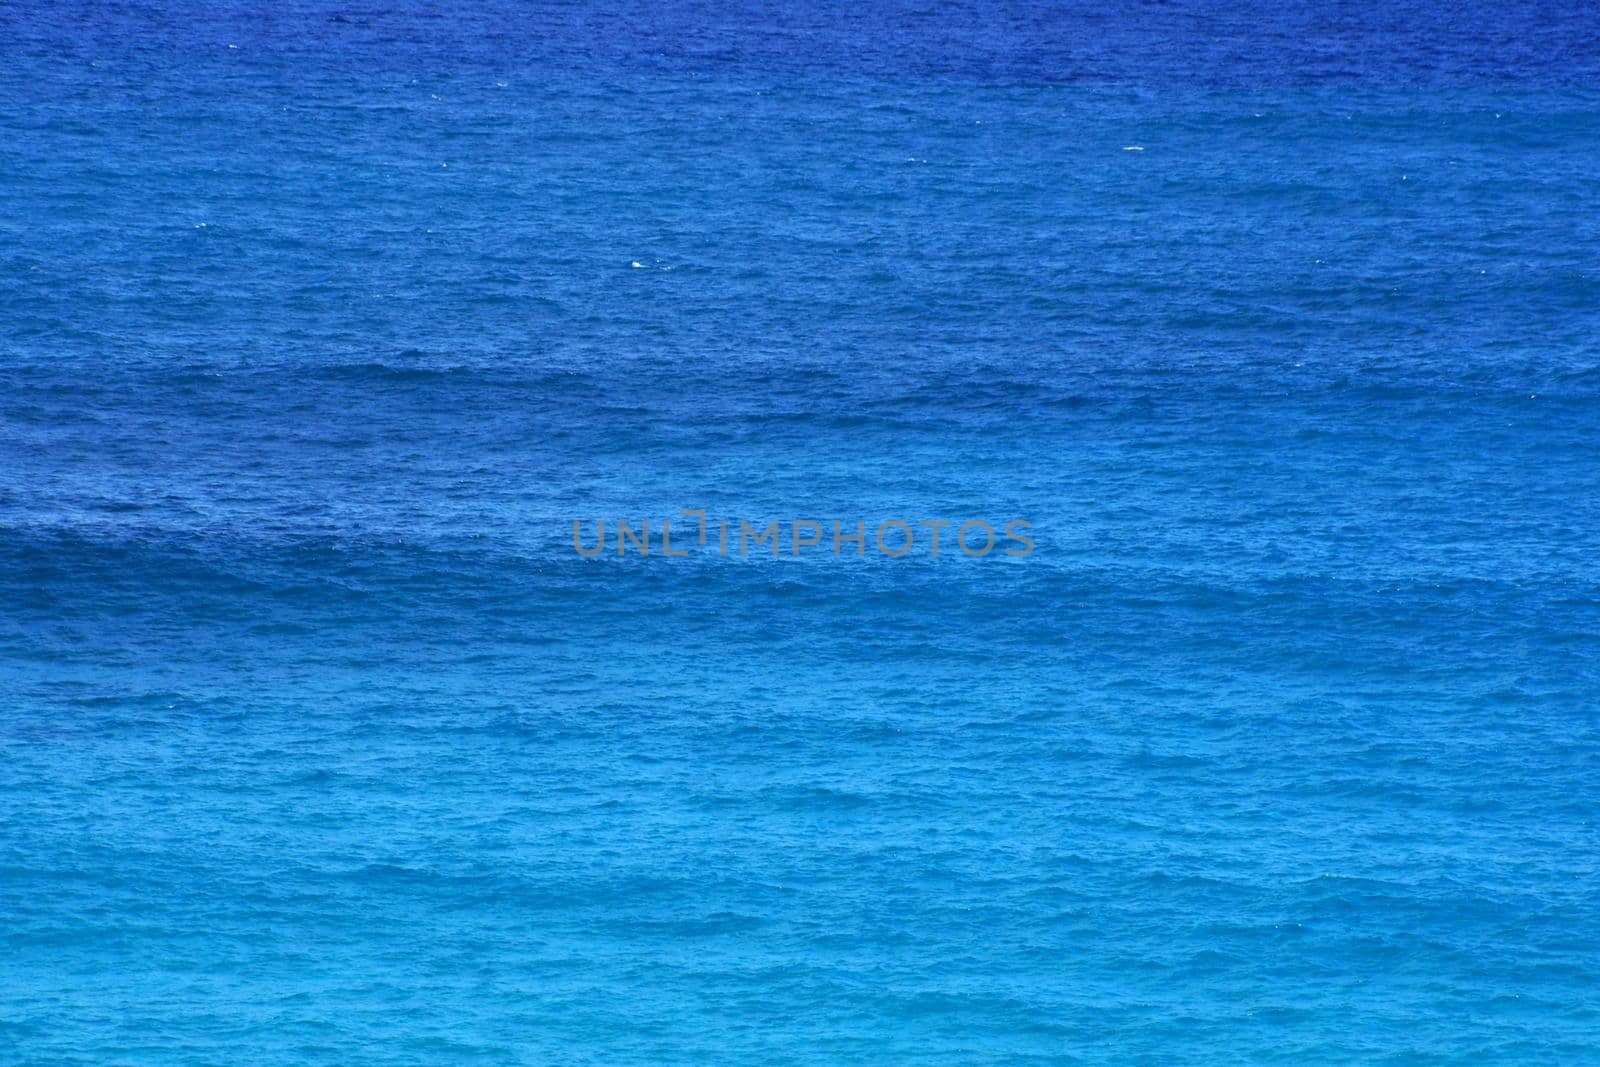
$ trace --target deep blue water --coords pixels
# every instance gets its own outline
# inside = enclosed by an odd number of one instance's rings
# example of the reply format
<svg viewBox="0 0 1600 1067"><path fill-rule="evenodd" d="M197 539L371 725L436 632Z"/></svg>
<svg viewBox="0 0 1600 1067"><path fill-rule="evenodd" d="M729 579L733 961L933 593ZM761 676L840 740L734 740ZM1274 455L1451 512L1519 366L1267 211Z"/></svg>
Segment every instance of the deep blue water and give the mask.
<svg viewBox="0 0 1600 1067"><path fill-rule="evenodd" d="M0 6L0 1061L38 1063L1600 1063L1600 12L1579 3L1255 6L1235 3L521 4L45 4ZM909 554L789 552L791 519L1032 521L1032 555ZM671 521L689 557L578 556L571 521ZM683 509L786 527L780 558L697 547Z"/></svg>

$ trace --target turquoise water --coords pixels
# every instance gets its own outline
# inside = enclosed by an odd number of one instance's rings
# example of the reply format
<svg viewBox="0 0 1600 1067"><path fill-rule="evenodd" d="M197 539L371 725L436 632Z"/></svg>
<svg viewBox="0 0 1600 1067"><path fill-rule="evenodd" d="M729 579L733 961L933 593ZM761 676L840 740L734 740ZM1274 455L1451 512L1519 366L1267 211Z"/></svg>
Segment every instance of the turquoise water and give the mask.
<svg viewBox="0 0 1600 1067"><path fill-rule="evenodd" d="M1576 4L1406 8L1331 3L1271 14L1225 4L780 5L341 6L317 1L275 7L31 4L0 10L0 1061L26 1063L1600 1063L1600 463L1600 18ZM932 556L924 520L1030 521L1033 553ZM779 557L699 546L683 508L783 531ZM615 554L616 521L670 521L685 558ZM868 527L865 554L792 546L792 520ZM889 518L913 525L914 550L889 559L869 532ZM599 558L573 551L572 521L613 533Z"/></svg>

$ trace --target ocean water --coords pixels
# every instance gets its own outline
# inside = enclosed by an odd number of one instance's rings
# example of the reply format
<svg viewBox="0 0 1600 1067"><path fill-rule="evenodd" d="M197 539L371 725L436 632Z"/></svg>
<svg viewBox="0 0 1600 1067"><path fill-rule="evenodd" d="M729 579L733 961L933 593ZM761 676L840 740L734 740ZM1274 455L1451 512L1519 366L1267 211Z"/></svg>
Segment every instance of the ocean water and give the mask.
<svg viewBox="0 0 1600 1067"><path fill-rule="evenodd" d="M0 6L0 1060L9 1063L1600 1063L1600 14L1584 3L1153 3L532 3L42 4ZM932 553L924 520L1031 522L1029 555ZM782 531L780 555L700 547L684 509ZM865 553L792 547L793 520L867 524ZM672 521L676 556L615 554L616 522ZM913 524L913 550L887 557L869 532L891 518ZM574 551L572 521L611 527L604 555Z"/></svg>

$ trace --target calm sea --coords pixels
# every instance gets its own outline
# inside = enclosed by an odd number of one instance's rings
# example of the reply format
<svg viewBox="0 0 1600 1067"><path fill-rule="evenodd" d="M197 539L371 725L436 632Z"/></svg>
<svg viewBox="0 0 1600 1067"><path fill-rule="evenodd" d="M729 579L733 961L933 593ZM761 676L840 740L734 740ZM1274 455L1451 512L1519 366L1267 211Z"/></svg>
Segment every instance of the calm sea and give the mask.
<svg viewBox="0 0 1600 1067"><path fill-rule="evenodd" d="M0 4L0 1061L22 1063L1578 1064L1600 1062L1600 17L1591 3L931 2L147 3ZM964 521L1031 522L1032 553L965 556L949 540ZM574 552L572 522L652 524L652 555ZM738 522L780 523L781 553L737 551ZM911 526L913 550L890 558L872 540L887 519ZM792 554L792 521L817 521L823 542ZM868 539L833 554L832 523ZM935 558L926 521L952 520Z"/></svg>

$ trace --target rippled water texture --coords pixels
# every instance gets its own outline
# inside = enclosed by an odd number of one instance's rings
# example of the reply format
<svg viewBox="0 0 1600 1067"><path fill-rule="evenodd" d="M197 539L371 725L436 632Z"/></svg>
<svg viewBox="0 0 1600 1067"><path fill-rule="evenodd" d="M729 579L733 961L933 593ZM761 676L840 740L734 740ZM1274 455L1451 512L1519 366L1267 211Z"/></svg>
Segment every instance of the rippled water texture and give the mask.
<svg viewBox="0 0 1600 1067"><path fill-rule="evenodd" d="M57 4L0 6L0 1061L48 1063L1600 1063L1600 744L1600 18L1588 4L823 4ZM744 520L1031 520L1034 554L831 553L720 555L694 544L684 507ZM672 519L688 558L575 554L570 521Z"/></svg>

